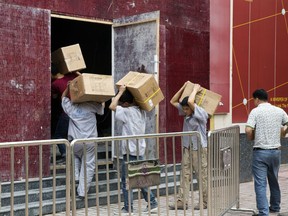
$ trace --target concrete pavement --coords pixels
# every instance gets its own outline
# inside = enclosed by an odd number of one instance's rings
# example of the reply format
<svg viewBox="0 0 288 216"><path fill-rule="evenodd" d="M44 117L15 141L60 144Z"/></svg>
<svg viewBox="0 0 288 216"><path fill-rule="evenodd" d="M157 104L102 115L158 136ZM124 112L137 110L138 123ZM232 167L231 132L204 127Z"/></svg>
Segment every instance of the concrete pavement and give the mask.
<svg viewBox="0 0 288 216"><path fill-rule="evenodd" d="M279 182L281 190L281 194L282 198L281 199L281 209L280 214L274 213L269 215L273 216L275 215L288 216L288 164L284 164L280 166L279 178ZM256 200L254 190L254 186L253 181L249 182L240 184L240 210L241 208L250 209L257 209L256 206ZM251 215L251 213L240 212L242 211L236 212L230 211L224 216L236 215L240 215L238 216L245 215ZM267 196L269 199L269 189L267 192Z"/></svg>
<svg viewBox="0 0 288 216"><path fill-rule="evenodd" d="M256 202L254 190L254 186L253 181L249 182L240 184L240 209L236 211L230 209L224 216L236 216L234 215L240 216L253 215L253 210L256 211ZM270 214L272 216L288 216L288 164L282 165L281 166L279 174L279 180L281 189L282 201L281 206L281 210L280 214L276 213ZM160 215L172 215L170 216L179 215L179 216L186 215L193 215L190 207L187 211L179 210L176 212L172 210L166 211L168 203L174 200L174 196L170 196L167 200L165 197L160 197L159 203L160 211ZM87 212L88 215L99 215L103 216L110 215L119 215L116 214L123 205L123 203L118 204L112 204L109 209L105 206L101 206L97 209L96 207L89 208ZM139 215L137 208L145 209L146 205L145 201L142 199L139 204L138 200L134 201L134 206L136 210L133 215ZM83 209L78 209L76 216L85 216L85 210ZM66 213L57 213L56 216L64 216ZM195 211L194 215L200 215L199 211ZM207 215L207 210L204 210L204 215ZM195 199L197 199L197 192L195 192ZM267 192L268 199L269 197L269 189ZM148 215L143 213L140 215ZM157 214L150 214L152 215L158 215Z"/></svg>

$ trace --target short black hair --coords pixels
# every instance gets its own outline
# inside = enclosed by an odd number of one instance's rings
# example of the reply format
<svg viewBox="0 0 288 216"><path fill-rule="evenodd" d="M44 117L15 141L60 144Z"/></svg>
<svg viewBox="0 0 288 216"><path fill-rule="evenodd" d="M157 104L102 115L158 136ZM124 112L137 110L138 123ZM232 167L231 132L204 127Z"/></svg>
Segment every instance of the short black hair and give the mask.
<svg viewBox="0 0 288 216"><path fill-rule="evenodd" d="M259 100L266 101L268 100L268 93L263 89L258 89L253 92L253 97L254 99L258 98Z"/></svg>
<svg viewBox="0 0 288 216"><path fill-rule="evenodd" d="M123 93L119 99L119 101L123 103L128 102L126 103L132 104L134 102L134 98L130 91L126 89Z"/></svg>
<svg viewBox="0 0 288 216"><path fill-rule="evenodd" d="M185 96L187 97L184 97L180 103L181 106L189 106L188 102L189 96Z"/></svg>
<svg viewBox="0 0 288 216"><path fill-rule="evenodd" d="M53 75L57 75L58 71L58 70L55 64L51 63L51 74Z"/></svg>

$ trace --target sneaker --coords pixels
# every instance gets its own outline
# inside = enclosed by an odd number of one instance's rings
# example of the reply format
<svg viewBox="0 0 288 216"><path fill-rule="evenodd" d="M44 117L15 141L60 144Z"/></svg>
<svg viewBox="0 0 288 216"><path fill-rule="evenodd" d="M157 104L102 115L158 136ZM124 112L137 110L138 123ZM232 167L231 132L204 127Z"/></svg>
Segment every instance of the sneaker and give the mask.
<svg viewBox="0 0 288 216"><path fill-rule="evenodd" d="M150 208L150 213L157 213L158 211L158 205L157 204L155 205L151 205ZM143 213L149 213L149 206L147 206L143 211Z"/></svg>
<svg viewBox="0 0 288 216"><path fill-rule="evenodd" d="M175 210L177 205L177 209L182 210L184 210L184 205L187 211L188 207L188 206L187 202L185 206L184 203L182 201L178 200L176 201L178 202L169 204L170 211L171 210Z"/></svg>
<svg viewBox="0 0 288 216"><path fill-rule="evenodd" d="M129 211L124 207L123 207L120 212L121 212L121 215L126 216L131 215L132 216L133 214L133 209L131 210L131 214L129 214ZM118 210L114 212L114 215L120 215Z"/></svg>
<svg viewBox="0 0 288 216"><path fill-rule="evenodd" d="M198 204L194 206L194 210L200 210L200 204ZM203 209L207 209L207 204L203 203Z"/></svg>

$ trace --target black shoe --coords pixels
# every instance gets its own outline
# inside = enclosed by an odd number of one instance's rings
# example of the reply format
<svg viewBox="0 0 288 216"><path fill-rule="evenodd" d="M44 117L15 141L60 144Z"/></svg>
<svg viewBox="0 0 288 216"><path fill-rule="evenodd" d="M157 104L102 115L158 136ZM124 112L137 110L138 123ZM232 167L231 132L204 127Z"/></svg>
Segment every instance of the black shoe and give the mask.
<svg viewBox="0 0 288 216"><path fill-rule="evenodd" d="M76 198L82 200L86 199L85 198L84 196L77 195Z"/></svg>
<svg viewBox="0 0 288 216"><path fill-rule="evenodd" d="M279 210L274 210L270 208L272 207L269 207L269 212L272 213L279 213L281 211Z"/></svg>
<svg viewBox="0 0 288 216"><path fill-rule="evenodd" d="M65 164L66 162L66 157L59 156L61 157L57 158L56 159L56 163L59 164Z"/></svg>

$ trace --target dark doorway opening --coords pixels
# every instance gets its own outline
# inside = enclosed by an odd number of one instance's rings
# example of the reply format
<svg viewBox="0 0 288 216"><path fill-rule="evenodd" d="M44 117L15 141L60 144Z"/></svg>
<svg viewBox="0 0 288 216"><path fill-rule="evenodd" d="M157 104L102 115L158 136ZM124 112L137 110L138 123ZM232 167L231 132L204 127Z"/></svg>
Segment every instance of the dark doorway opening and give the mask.
<svg viewBox="0 0 288 216"><path fill-rule="evenodd" d="M51 17L51 53L59 48L79 43L82 53L87 68L80 71L82 73L88 73L99 74L112 75L112 56L111 47L112 43L111 34L111 25L107 25L93 22L87 22L61 18ZM111 113L108 108L110 101L106 101L105 112L103 116L97 116L98 136L111 136ZM55 123L57 120L57 114L53 113L53 102L51 105L51 134L53 134L55 129Z"/></svg>

